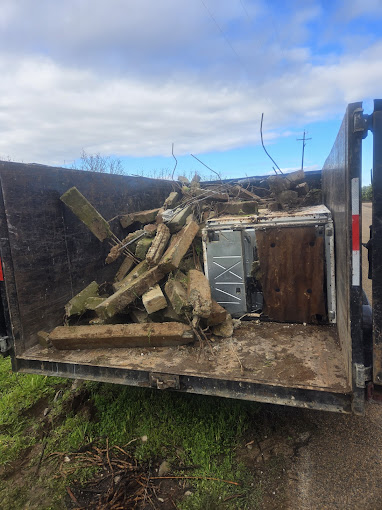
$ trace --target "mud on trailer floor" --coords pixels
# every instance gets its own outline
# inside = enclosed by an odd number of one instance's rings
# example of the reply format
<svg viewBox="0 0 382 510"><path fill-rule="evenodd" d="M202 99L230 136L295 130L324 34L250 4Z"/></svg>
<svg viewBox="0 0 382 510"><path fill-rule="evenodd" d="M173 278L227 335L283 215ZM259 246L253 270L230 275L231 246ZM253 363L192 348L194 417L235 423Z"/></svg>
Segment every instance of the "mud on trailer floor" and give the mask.
<svg viewBox="0 0 382 510"><path fill-rule="evenodd" d="M343 359L335 326L270 323L249 321L241 324L231 339L219 339L201 347L198 343L188 346L156 348L147 348L71 350L61 351L54 349L45 349L37 345L24 352L18 359L43 361L72 364L75 378L75 365L85 365L179 375L185 375L226 380L258 383L274 386L327 391L344 394L350 392Z"/></svg>

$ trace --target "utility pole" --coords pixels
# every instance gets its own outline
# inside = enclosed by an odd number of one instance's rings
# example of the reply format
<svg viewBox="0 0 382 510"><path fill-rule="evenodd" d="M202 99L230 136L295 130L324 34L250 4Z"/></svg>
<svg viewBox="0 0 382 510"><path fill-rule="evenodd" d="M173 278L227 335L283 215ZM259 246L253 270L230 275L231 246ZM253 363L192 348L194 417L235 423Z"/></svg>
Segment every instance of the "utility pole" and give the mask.
<svg viewBox="0 0 382 510"><path fill-rule="evenodd" d="M301 141L303 142L302 149L302 165L301 169L303 170L304 166L304 151L306 144L307 141L313 139L311 138L306 138L306 134L305 129L303 133L303 138L301 139L296 139L297 141Z"/></svg>

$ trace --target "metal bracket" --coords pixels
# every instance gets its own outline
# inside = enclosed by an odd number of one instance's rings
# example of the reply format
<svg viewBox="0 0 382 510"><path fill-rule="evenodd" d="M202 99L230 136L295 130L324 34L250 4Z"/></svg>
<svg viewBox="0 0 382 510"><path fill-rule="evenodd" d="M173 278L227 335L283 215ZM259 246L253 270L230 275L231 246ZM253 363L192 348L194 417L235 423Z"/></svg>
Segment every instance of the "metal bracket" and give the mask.
<svg viewBox="0 0 382 510"><path fill-rule="evenodd" d="M150 386L159 389L166 389L170 388L175 389L180 389L180 385L179 376L177 375L158 373L149 373Z"/></svg>
<svg viewBox="0 0 382 510"><path fill-rule="evenodd" d="M2 336L4 337L0 337L0 353L4 353L3 354L7 352L11 349L11 342L9 337L7 336Z"/></svg>
<svg viewBox="0 0 382 510"><path fill-rule="evenodd" d="M365 367L364 365L357 363L354 364L355 374L355 383L357 388L364 388L366 387L366 383L372 380L372 367Z"/></svg>
<svg viewBox="0 0 382 510"><path fill-rule="evenodd" d="M372 130L372 115L364 115L363 112L363 108L359 108L354 111L354 116L353 118L354 122L353 131L354 133L359 132L363 132L363 138L367 138L368 130Z"/></svg>

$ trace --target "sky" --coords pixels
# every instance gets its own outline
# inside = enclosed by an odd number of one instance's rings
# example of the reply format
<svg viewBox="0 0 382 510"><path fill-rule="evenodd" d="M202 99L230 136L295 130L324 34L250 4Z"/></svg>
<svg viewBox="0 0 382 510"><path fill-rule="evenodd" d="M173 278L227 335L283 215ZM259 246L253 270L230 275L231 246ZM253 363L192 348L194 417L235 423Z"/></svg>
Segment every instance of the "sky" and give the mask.
<svg viewBox="0 0 382 510"><path fill-rule="evenodd" d="M193 154L224 178L272 173L272 163L261 148L260 121L264 113L263 135L266 147L281 169L290 171L301 167L302 134L306 130L305 169L320 169L331 150L348 102L364 101L365 113L372 113L372 98L382 98L382 0L65 0L0 0L0 158L60 166L76 164L82 151L120 158L127 173L169 177L173 171L172 143L178 163L175 175L197 172L208 178L212 173L190 155ZM364 141L363 184L370 183L372 134Z"/></svg>

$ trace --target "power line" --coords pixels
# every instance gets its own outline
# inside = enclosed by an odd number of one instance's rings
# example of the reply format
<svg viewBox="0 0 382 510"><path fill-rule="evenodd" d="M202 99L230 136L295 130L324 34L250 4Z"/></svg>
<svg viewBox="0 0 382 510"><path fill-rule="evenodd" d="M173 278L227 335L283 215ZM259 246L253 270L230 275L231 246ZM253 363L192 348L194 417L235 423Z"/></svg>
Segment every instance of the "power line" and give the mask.
<svg viewBox="0 0 382 510"><path fill-rule="evenodd" d="M226 42L236 57L238 61L245 71L249 77L249 73L246 67L238 54L227 37L222 28L221 28L213 14L204 1L205 0L200 0L205 9L223 37Z"/></svg>
<svg viewBox="0 0 382 510"><path fill-rule="evenodd" d="M250 22L252 22L252 19L249 14L242 0L239 0L240 3L243 10Z"/></svg>

